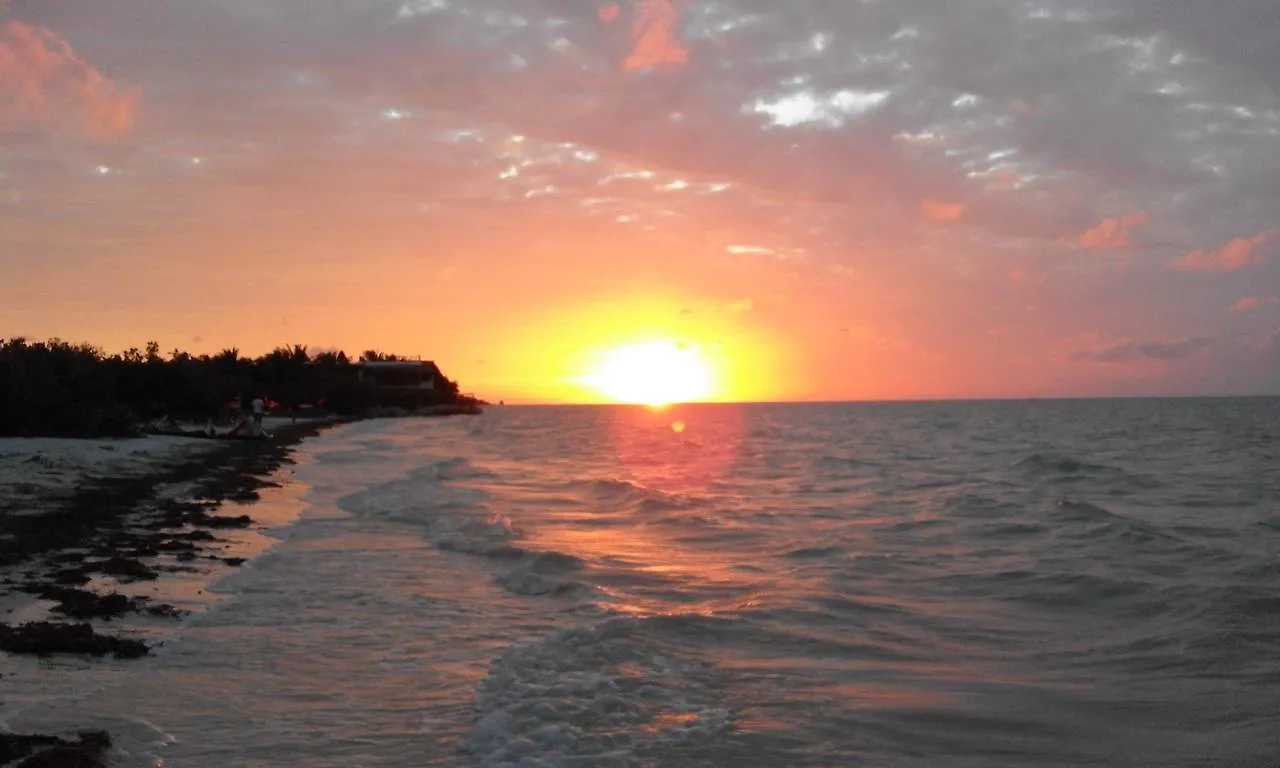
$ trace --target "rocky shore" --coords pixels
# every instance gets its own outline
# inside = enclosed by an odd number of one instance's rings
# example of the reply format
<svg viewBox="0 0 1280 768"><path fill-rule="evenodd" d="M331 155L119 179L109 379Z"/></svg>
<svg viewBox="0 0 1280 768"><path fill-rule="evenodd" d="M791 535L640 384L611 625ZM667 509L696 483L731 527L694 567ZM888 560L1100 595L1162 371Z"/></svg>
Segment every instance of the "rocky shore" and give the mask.
<svg viewBox="0 0 1280 768"><path fill-rule="evenodd" d="M332 419L274 426L273 438L261 441L213 441L197 450L174 450L140 470L121 476L104 475L76 477L68 488L13 495L0 514L0 606L0 653L43 656L67 655L135 659L152 652L148 642L111 631L104 625L133 614L174 621L186 614L183 608L146 597L123 594L125 585L156 581L168 573L194 573L213 568L239 567L245 560L225 554L225 536L254 525L251 506L262 489L277 484L270 478L283 465L291 463L290 452L298 442L340 422ZM78 734L0 734L0 765L37 766L102 766L112 742L108 733L86 732ZM15 605L47 607L40 620L12 621Z"/></svg>

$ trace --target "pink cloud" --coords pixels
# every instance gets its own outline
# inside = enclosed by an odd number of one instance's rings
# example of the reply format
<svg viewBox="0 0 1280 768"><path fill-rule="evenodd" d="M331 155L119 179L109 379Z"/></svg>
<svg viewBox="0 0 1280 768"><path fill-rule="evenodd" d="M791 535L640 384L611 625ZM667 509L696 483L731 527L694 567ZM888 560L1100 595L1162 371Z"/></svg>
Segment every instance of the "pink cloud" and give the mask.
<svg viewBox="0 0 1280 768"><path fill-rule="evenodd" d="M1231 311L1236 312L1247 312L1256 310L1275 303L1275 298L1267 298L1247 297L1239 300L1231 307Z"/></svg>
<svg viewBox="0 0 1280 768"><path fill-rule="evenodd" d="M1121 250L1132 246L1133 231L1150 224L1151 218L1147 212L1132 212L1119 217L1105 219L1096 226L1086 231L1077 238L1076 243L1082 247L1093 250Z"/></svg>
<svg viewBox="0 0 1280 768"><path fill-rule="evenodd" d="M1263 351L1267 353L1273 353L1280 352L1280 328L1278 328L1263 342Z"/></svg>
<svg viewBox="0 0 1280 768"><path fill-rule="evenodd" d="M1127 339L1106 343L1089 344L1070 351L1070 357L1076 360L1099 363L1120 364L1151 362L1168 362L1184 360L1201 352L1212 344L1212 340L1205 337L1193 337L1170 340L1139 340Z"/></svg>
<svg viewBox="0 0 1280 768"><path fill-rule="evenodd" d="M136 117L139 100L136 92L120 88L93 66L80 58L66 41L50 30L11 21L0 28L0 133L30 130L45 130L70 125L90 138L102 138L130 131Z"/></svg>
<svg viewBox="0 0 1280 768"><path fill-rule="evenodd" d="M614 21L620 16L620 6L616 3L609 3L599 7L598 14L600 20L607 23Z"/></svg>
<svg viewBox="0 0 1280 768"><path fill-rule="evenodd" d="M1235 271L1245 267L1262 263L1262 258L1259 252L1270 243L1274 233L1266 232L1251 238L1236 238L1229 241L1216 251L1208 252L1201 250L1193 251L1166 264L1166 268L1179 271L1191 271L1212 272Z"/></svg>
<svg viewBox="0 0 1280 768"><path fill-rule="evenodd" d="M688 48L678 39L677 30L680 19L679 9L675 5L676 0L636 0L634 7L637 18L632 27L634 47L622 66L628 70L641 70L657 68L663 66L679 66L685 64L688 58ZM607 22L618 15L618 10L609 11L607 6L601 12L601 18Z"/></svg>
<svg viewBox="0 0 1280 768"><path fill-rule="evenodd" d="M964 205L926 199L921 202L920 207L921 214L924 218L935 221L955 221L960 219L966 210Z"/></svg>
<svg viewBox="0 0 1280 768"><path fill-rule="evenodd" d="M1022 268L1016 268L1008 273L1007 277L1010 282L1021 285L1028 285L1041 284L1045 282L1045 276L1036 274Z"/></svg>

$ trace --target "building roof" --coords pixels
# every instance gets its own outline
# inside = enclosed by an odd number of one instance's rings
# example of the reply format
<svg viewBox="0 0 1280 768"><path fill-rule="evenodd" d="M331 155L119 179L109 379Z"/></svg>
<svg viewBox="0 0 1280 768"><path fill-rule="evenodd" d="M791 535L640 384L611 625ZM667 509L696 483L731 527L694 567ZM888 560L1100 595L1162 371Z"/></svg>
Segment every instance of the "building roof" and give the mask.
<svg viewBox="0 0 1280 768"><path fill-rule="evenodd" d="M360 361L353 364L357 367L374 368L425 368L436 369L437 367L433 361L413 360L408 361Z"/></svg>

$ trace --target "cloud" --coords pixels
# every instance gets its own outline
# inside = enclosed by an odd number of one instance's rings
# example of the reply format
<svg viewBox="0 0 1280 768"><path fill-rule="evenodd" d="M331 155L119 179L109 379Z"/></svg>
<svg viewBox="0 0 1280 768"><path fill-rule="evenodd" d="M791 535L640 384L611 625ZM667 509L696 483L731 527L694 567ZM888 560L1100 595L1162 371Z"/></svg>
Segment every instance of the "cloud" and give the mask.
<svg viewBox="0 0 1280 768"><path fill-rule="evenodd" d="M598 16L601 21L608 23L614 21L619 17L621 10L620 6L616 3L608 3L598 8Z"/></svg>
<svg viewBox="0 0 1280 768"><path fill-rule="evenodd" d="M1152 219L1149 213L1140 211L1126 214L1122 217L1108 218L1081 234L1075 242L1082 247L1091 250L1121 250L1132 246L1134 231L1148 225Z"/></svg>
<svg viewBox="0 0 1280 768"><path fill-rule="evenodd" d="M1087 327L1105 333L1096 343L1187 333L1222 334L1246 321L1225 311L1238 297L1272 295L1280 259L1248 273L1257 288L1236 288L1217 280L1152 280L1163 262L1182 256L1184 269L1206 269L1267 256L1256 245L1233 257L1227 238L1276 228L1274 201L1280 198L1280 153L1273 152L1280 116L1266 87L1280 72L1280 21L1270 0L1233 0L1230 12L1165 0L809 2L766 0L219 0L168 4L154 0L15 2L23 22L74 42L76 54L146 93L147 131L118 152L24 145L1 158L0 229L18 226L34 244L55 219L89 243L103 221L137 221L189 235L187 216L217 229L259 215L321 222L344 231L386 233L389 253L419 229L443 231L479 285L504 269L494 249L468 247L499 220L547 275L559 267L543 237L621 243L603 275L619 281L653 252L668 282L735 286L719 303L766 291L783 274L842 305L865 307L868 323L908 317L899 332L946 349L948 333L979 340L992 324L1019 329L1005 340L1029 357ZM30 125L81 128L86 100L63 93L43 115L21 96ZM8 61L0 78L0 116L11 117L16 59L32 77L30 33L21 54L0 21ZM263 225L282 251L302 254L317 235ZM1149 247L1155 262L1117 270L1112 255ZM1151 330L1144 318L1174 315L1187 324ZM38 93L57 93L55 74L40 70ZM1116 369L1076 366L1081 376L1110 377ZM1126 354L1113 344L1082 354L1105 357ZM1070 248L1109 258L1060 258ZM946 314L931 307L938 295L948 296ZM162 250L149 241L135 243L140 253ZM94 177L99 162L120 172ZM101 247L89 260L116 258ZM37 52L62 50L44 39ZM803 322L788 331L805 341Z"/></svg>
<svg viewBox="0 0 1280 768"><path fill-rule="evenodd" d="M1263 298L1253 297L1246 297L1239 300L1230 308L1232 312L1242 313L1245 312L1250 312L1275 303L1276 299L1272 297Z"/></svg>
<svg viewBox="0 0 1280 768"><path fill-rule="evenodd" d="M0 133L71 129L91 138L103 138L127 132L132 128L138 111L139 99L137 92L119 87L93 66L78 56L68 42L46 28L11 21L0 27Z"/></svg>
<svg viewBox="0 0 1280 768"><path fill-rule="evenodd" d="M940 202L935 200L926 199L920 204L921 215L926 219L936 221L955 221L960 219L965 211L965 206L961 204Z"/></svg>
<svg viewBox="0 0 1280 768"><path fill-rule="evenodd" d="M1212 345L1211 339L1199 337L1171 341L1155 340L1143 341L1125 340L1103 345L1077 349L1071 352L1070 357L1077 360L1104 363L1127 363L1149 361L1174 361L1188 358Z"/></svg>
<svg viewBox="0 0 1280 768"><path fill-rule="evenodd" d="M1234 238L1215 251L1195 250L1166 264L1166 268L1178 271L1217 272L1238 270L1248 266L1261 264L1263 260L1259 252L1270 243L1274 233L1266 232L1250 238Z"/></svg>
<svg viewBox="0 0 1280 768"><path fill-rule="evenodd" d="M1279 328L1272 332L1264 344L1263 349L1264 352L1276 354L1280 354L1280 328Z"/></svg>
<svg viewBox="0 0 1280 768"><path fill-rule="evenodd" d="M1036 285L1044 283L1046 279L1043 275L1038 274L1019 267L1012 270L1007 274L1007 279L1014 284L1023 285Z"/></svg>
<svg viewBox="0 0 1280 768"><path fill-rule="evenodd" d="M636 16L631 28L633 47L623 63L624 69L632 71L653 69L668 66L679 66L687 63L689 50L679 39L677 32L680 21L680 13L675 4L678 0L634 0L633 10ZM598 17L602 22L611 23L621 16L621 7L615 3L610 3L598 8Z"/></svg>

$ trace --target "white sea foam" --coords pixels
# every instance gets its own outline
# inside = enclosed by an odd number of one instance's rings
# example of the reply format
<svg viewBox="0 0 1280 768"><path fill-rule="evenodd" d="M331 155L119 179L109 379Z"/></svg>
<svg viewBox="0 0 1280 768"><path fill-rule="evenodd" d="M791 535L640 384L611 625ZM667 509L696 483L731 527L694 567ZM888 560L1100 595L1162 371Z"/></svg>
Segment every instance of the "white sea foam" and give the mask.
<svg viewBox="0 0 1280 768"><path fill-rule="evenodd" d="M493 661L488 675L477 687L477 722L462 746L482 767L517 766L523 768L592 765L639 766L661 754L664 748L694 739L707 743L730 729L730 713L719 704L708 667L702 663L676 659L646 647L642 620L622 616L595 624L563 630L537 641L510 646Z"/></svg>

